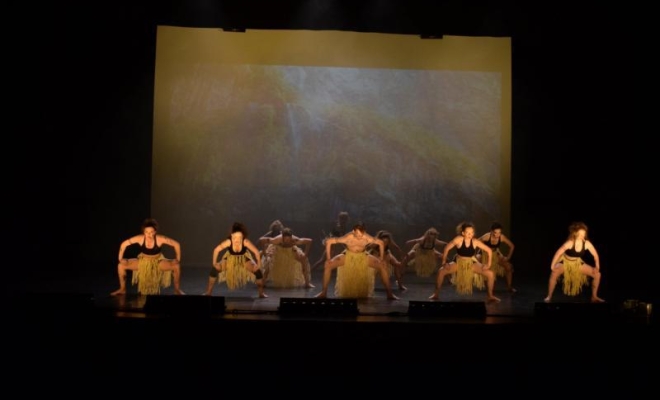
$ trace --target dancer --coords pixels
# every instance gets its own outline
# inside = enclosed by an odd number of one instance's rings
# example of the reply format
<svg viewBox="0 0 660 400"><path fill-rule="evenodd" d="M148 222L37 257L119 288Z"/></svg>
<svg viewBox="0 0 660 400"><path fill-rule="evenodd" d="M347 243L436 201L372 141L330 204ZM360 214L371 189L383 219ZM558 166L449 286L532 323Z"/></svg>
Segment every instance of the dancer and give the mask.
<svg viewBox="0 0 660 400"><path fill-rule="evenodd" d="M491 269L496 276L505 277L508 292L514 293L517 291L512 285L512 278L514 270L510 260L515 248L515 246L511 240L502 233L502 225L498 222L493 222L491 226L490 232L485 234L478 239L491 248L493 259L491 263ZM506 256L502 254L501 249L502 243L509 249ZM481 252L481 262L484 263L488 261L485 253Z"/></svg>
<svg viewBox="0 0 660 400"><path fill-rule="evenodd" d="M429 299L434 300L438 300L441 287L446 275L456 273L454 283L459 294L472 294L472 290L475 285L479 288L483 284L482 277L486 279L487 291L487 300L490 302L498 302L501 300L494 296L493 292L495 277L494 273L490 269L490 263L492 259L492 253L491 249L479 240L474 238L475 230L474 224L468 222L464 222L458 225L457 230L458 235L445 246L442 258L442 265L437 274L436 285L436 289ZM475 254L477 249L480 249L488 255L488 261L485 265L476 260ZM456 253L455 261L447 263L449 251L456 247Z"/></svg>
<svg viewBox="0 0 660 400"><path fill-rule="evenodd" d="M181 265L181 247L179 242L169 237L157 233L158 229L158 222L153 218L148 218L143 221L141 228L142 234L134 236L123 241L120 246L118 255L119 261L117 268L119 283L119 288L110 295L121 295L126 293L126 270L133 270L132 283L138 285L138 293L146 295L160 293L160 289L174 285L174 294L179 295L185 294L180 287ZM140 252L136 258L124 259L124 253L127 247L134 244L140 245ZM175 259L167 259L161 250L163 245L173 247L175 254Z"/></svg>
<svg viewBox="0 0 660 400"><path fill-rule="evenodd" d="M376 270L380 277L387 294L387 298L395 301L399 298L393 294L390 285L388 273L385 264L385 247L383 241L367 234L364 224L358 222L354 226L352 231L339 238L331 237L326 239L326 254L327 260L324 266L323 284L322 291L314 297L322 298L326 297L333 270L339 267L346 267L346 279L338 280L345 297L359 297L352 293L359 293L360 297L369 295L369 277L371 277L373 286L373 274L367 274ZM331 248L334 244L341 244L346 246L346 251L330 259ZM365 248L372 243L379 245L379 259L367 253ZM373 271L365 271L365 267L373 268ZM355 277L360 279L350 279Z"/></svg>
<svg viewBox="0 0 660 400"><path fill-rule="evenodd" d="M264 293L263 274L260 268L261 259L259 251L255 245L247 238L248 233L246 228L241 222L235 222L232 226L230 235L216 246L213 252L212 265L205 295L211 295L216 282L226 282L229 290L233 290L244 287L249 282L253 282L257 285L259 299L269 297ZM226 250L223 255L219 262L218 257L223 250Z"/></svg>
<svg viewBox="0 0 660 400"><path fill-rule="evenodd" d="M588 228L586 224L582 222L574 222L569 227L569 234L568 238L560 248L556 251L551 263L551 273L548 288L548 293L544 301L550 302L559 277L563 277L563 293L568 296L577 296L581 291L583 286L588 283L588 277L592 278L591 287L591 302L598 303L605 302L602 298L598 297L598 290L601 277L599 256L597 250L587 236ZM594 262L594 267L588 264L582 259L587 251L592 255Z"/></svg>

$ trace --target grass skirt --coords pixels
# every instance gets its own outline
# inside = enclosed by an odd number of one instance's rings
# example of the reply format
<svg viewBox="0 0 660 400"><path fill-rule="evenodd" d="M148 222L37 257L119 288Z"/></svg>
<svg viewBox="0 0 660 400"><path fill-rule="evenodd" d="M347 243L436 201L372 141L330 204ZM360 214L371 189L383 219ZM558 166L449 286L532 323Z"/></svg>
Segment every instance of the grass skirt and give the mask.
<svg viewBox="0 0 660 400"><path fill-rule="evenodd" d="M264 268L268 274L268 281L272 287L281 288L291 288L304 286L305 282L304 276L302 272L302 264L295 258L300 250L296 247L284 247L275 245L271 245L267 250L268 256L264 263Z"/></svg>
<svg viewBox="0 0 660 400"><path fill-rule="evenodd" d="M422 277L428 277L433 275L436 270L437 266L437 258L434 249L423 249L418 242L413 248L415 254L415 258L410 262L414 265L414 269L417 276Z"/></svg>
<svg viewBox="0 0 660 400"><path fill-rule="evenodd" d="M457 269L452 278L452 282L456 287L457 293L461 294L470 295L473 293L473 287L480 289L485 289L485 284L484 277L480 274L473 272L473 264L477 261L473 258L469 258L457 257Z"/></svg>
<svg viewBox="0 0 660 400"><path fill-rule="evenodd" d="M337 274L335 286L335 296L342 298L363 298L372 297L374 293L375 269L368 266L369 256L367 253L355 253L346 251L344 265L337 268Z"/></svg>
<svg viewBox="0 0 660 400"><path fill-rule="evenodd" d="M581 293L582 287L586 285L588 280L587 276L580 271L581 267L584 263L582 259L569 260L563 256L561 262L563 263L564 271L562 275L563 283L563 293L569 296L575 296Z"/></svg>
<svg viewBox="0 0 660 400"><path fill-rule="evenodd" d="M160 289L168 287L171 285L172 275L172 271L162 271L159 267L160 261L166 258L162 254L156 257L152 257L139 254L138 257L138 267L137 271L134 271L132 278L132 284L138 286L138 293L146 295L160 294Z"/></svg>
<svg viewBox="0 0 660 400"><path fill-rule="evenodd" d="M252 258L251 253L247 252L242 255L231 255L227 251L223 257L223 261L225 262L224 270L219 273L218 278L218 283L226 282L228 290L234 290L246 286L248 282L255 282L256 280L255 274L245 268L245 263L250 261Z"/></svg>
<svg viewBox="0 0 660 400"><path fill-rule="evenodd" d="M494 273L496 277L505 277L505 271L504 267L500 263L500 253L496 249L491 252L493 257L490 269ZM488 263L488 256L486 253L482 253L482 264L487 265Z"/></svg>

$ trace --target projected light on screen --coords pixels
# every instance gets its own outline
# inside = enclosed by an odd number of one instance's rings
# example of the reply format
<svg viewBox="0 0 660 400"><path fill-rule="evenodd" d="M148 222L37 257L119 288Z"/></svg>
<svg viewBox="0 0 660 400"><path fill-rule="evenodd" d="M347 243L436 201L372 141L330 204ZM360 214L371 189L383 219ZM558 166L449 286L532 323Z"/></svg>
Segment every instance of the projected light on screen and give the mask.
<svg viewBox="0 0 660 400"><path fill-rule="evenodd" d="M251 230L250 237L255 241L278 218L299 235L317 240L320 253L320 232L328 229L338 211L347 210L353 221L364 220L370 233L387 228L402 242L418 236L431 226L438 228L444 241L449 239L460 220L475 221L480 232L487 230L493 219L508 223L509 211L510 97L509 46L496 41L504 68L440 68L422 59L414 62L393 50L409 47L396 41L416 41L412 38L341 32L284 32L286 41L273 32L231 34L208 30L160 27L157 50L152 211L166 232L182 240L188 264L209 265L213 246L227 234L232 221L244 221ZM321 57L313 43L326 43ZM375 61L365 61L364 45ZM269 54L272 48L279 46L281 52ZM466 66L476 55L470 52ZM310 60L300 61L304 53ZM350 46L344 45L349 34Z"/></svg>

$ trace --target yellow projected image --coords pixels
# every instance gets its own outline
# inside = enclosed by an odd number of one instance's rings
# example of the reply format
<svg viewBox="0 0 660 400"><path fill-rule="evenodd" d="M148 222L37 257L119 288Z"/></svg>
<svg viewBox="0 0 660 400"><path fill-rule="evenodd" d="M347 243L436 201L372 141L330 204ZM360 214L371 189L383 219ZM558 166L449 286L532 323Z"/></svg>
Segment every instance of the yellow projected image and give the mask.
<svg viewBox="0 0 660 400"><path fill-rule="evenodd" d="M471 220L485 233L493 219L508 224L510 179L510 39L445 37L441 40L422 40L417 37L341 32L273 31L224 32L212 29L160 27L158 34L154 119L153 214L186 241L188 262L207 264L208 250L234 220L247 223L258 236L273 219L281 219L305 236L316 236L341 209L366 223L369 230L388 229L400 237L411 237L433 225L448 239L459 221Z"/></svg>

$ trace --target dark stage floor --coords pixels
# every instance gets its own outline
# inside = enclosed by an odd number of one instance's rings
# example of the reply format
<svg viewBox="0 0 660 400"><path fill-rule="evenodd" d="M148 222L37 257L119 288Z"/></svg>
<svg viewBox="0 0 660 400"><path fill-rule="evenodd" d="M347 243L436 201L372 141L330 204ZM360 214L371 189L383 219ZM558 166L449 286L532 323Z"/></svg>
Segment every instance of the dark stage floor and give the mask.
<svg viewBox="0 0 660 400"><path fill-rule="evenodd" d="M547 290L547 280L536 278L513 279L517 293L507 292L503 278L497 279L494 293L502 302L486 302L486 291L476 290L471 296L459 295L449 283L443 284L439 301L428 300L434 289L435 277L419 277L409 270L405 277L406 291L398 290L392 277L392 287L399 300L388 300L381 282L376 280L374 297L354 300L343 308L358 320L409 321L412 312L416 318L421 313L432 314L437 317L478 317L480 323L528 323L554 312L565 315L579 313L589 316L593 313L598 316L607 315L619 320L624 318L639 323L651 324L651 317L638 307L630 311L621 299L609 300L605 305L589 304L589 289L574 297L565 296L558 285L550 305L542 304ZM118 316L133 317L148 316L150 310L144 307L149 297L155 302L166 296L174 297L172 288L164 288L159 296L149 296L139 295L135 287L128 284L128 294L120 296L111 296L110 292L117 288L117 279L112 268L105 268L101 274L98 269L90 269L79 273L49 277L44 274L37 280L30 280L12 291L16 300L35 299L48 299L51 303L64 302L71 306L73 301L82 302L87 306L91 304L94 310ZM298 308L307 306L314 316L325 307L329 310L342 310L334 295L334 277L329 289L328 301L336 303L325 306L314 298L321 288L322 272L320 268L312 272L312 283L317 287L312 289L298 288L286 289L266 287L267 298L259 298L254 283L237 290L229 290L225 284L215 285L212 304L223 304L223 310L212 310L212 316L229 315L271 319L281 317L280 302L284 299L302 299L292 305ZM206 287L208 276L208 268L187 268L182 273L181 288L186 294L186 299L177 300L173 299L159 307L159 313L169 306L184 307L195 313L195 304L206 304L204 300L190 298L199 298ZM39 308L39 300L33 300L29 306ZM601 289L601 296L608 298Z"/></svg>
<svg viewBox="0 0 660 400"><path fill-rule="evenodd" d="M446 302L448 307L457 303L471 303L463 307L472 317L476 308L473 303L483 303L485 309L483 323L525 323L538 317L540 312L565 305L575 312L592 308L598 312L607 309L609 315L627 317L633 315L635 321L651 322L641 310L624 310L624 302L620 299L608 301L606 307L589 303L589 288L577 297L564 296L559 283L555 292L552 304L547 306L542 305L547 289L547 279L515 277L514 282L517 292L512 294L506 290L505 283L501 278L496 281L495 294L502 302L485 302L486 295L485 291L476 290L471 296L459 295L450 284L445 283L440 294L440 301L432 302L428 300L434 289L434 277L419 277L409 271L405 277L406 291L398 291L393 277L392 287L399 300L387 300L385 291L380 281L376 280L374 297L356 300L358 317L381 318L387 320L407 320L410 307L425 307L427 303L442 303L438 305L428 304L440 317ZM58 276L49 277L44 275L13 290L17 298L25 298L25 294L35 294L55 300L65 297L90 299L95 309L116 313L125 316L138 316L147 314L144 309L148 296L138 295L136 288L128 283L128 294L121 296L110 296L111 292L117 288L117 279L112 268L105 268L99 274L100 268L86 270L66 277ZM281 299L313 299L322 286L322 271L320 267L312 273L312 283L317 287L309 289L301 288L286 289L266 287L267 298L258 298L256 286L251 284L241 289L230 291L225 284L215 285L213 297L223 297L225 314L270 318L280 316L279 309ZM208 276L208 268L189 268L183 270L181 286L187 297L200 297L206 287ZM173 288L165 288L158 297L173 296ZM328 300L336 300L333 294L334 277L330 285ZM200 300L180 300L185 308ZM600 295L608 299L602 289ZM463 322L459 317L456 322Z"/></svg>
<svg viewBox="0 0 660 400"><path fill-rule="evenodd" d="M267 289L268 298L258 299L255 285L234 292L218 284L212 297L200 296L206 286L208 269L185 269L181 284L186 296L174 296L171 289L165 289L160 296L139 296L131 286L126 296L109 296L118 283L111 267L103 273L82 272L71 278L45 276L14 287L5 303L5 330L11 377L32 377L32 390L81 396L87 393L81 383L97 385L93 393L147 395L204 395L250 389L245 395L301 397L337 397L356 390L370 394L418 396L461 392L465 395L500 393L510 397L533 392L537 394L610 394L619 390L634 399L650 388L654 362L658 359L657 330L654 318L636 309L626 309L618 302L590 305L588 291L575 298L566 298L558 288L553 303L547 306L541 304L546 292L546 280L517 279L515 295L506 291L502 280L495 284L500 303L485 303L485 292L476 292L471 296L458 296L450 285L443 286L438 303L427 301L434 288L433 279L406 275L407 292L394 291L401 300L389 301L379 281L373 299L336 299L331 295L323 305L313 299L321 285L321 270L313 272L314 289ZM10 385L20 380L9 379Z"/></svg>

